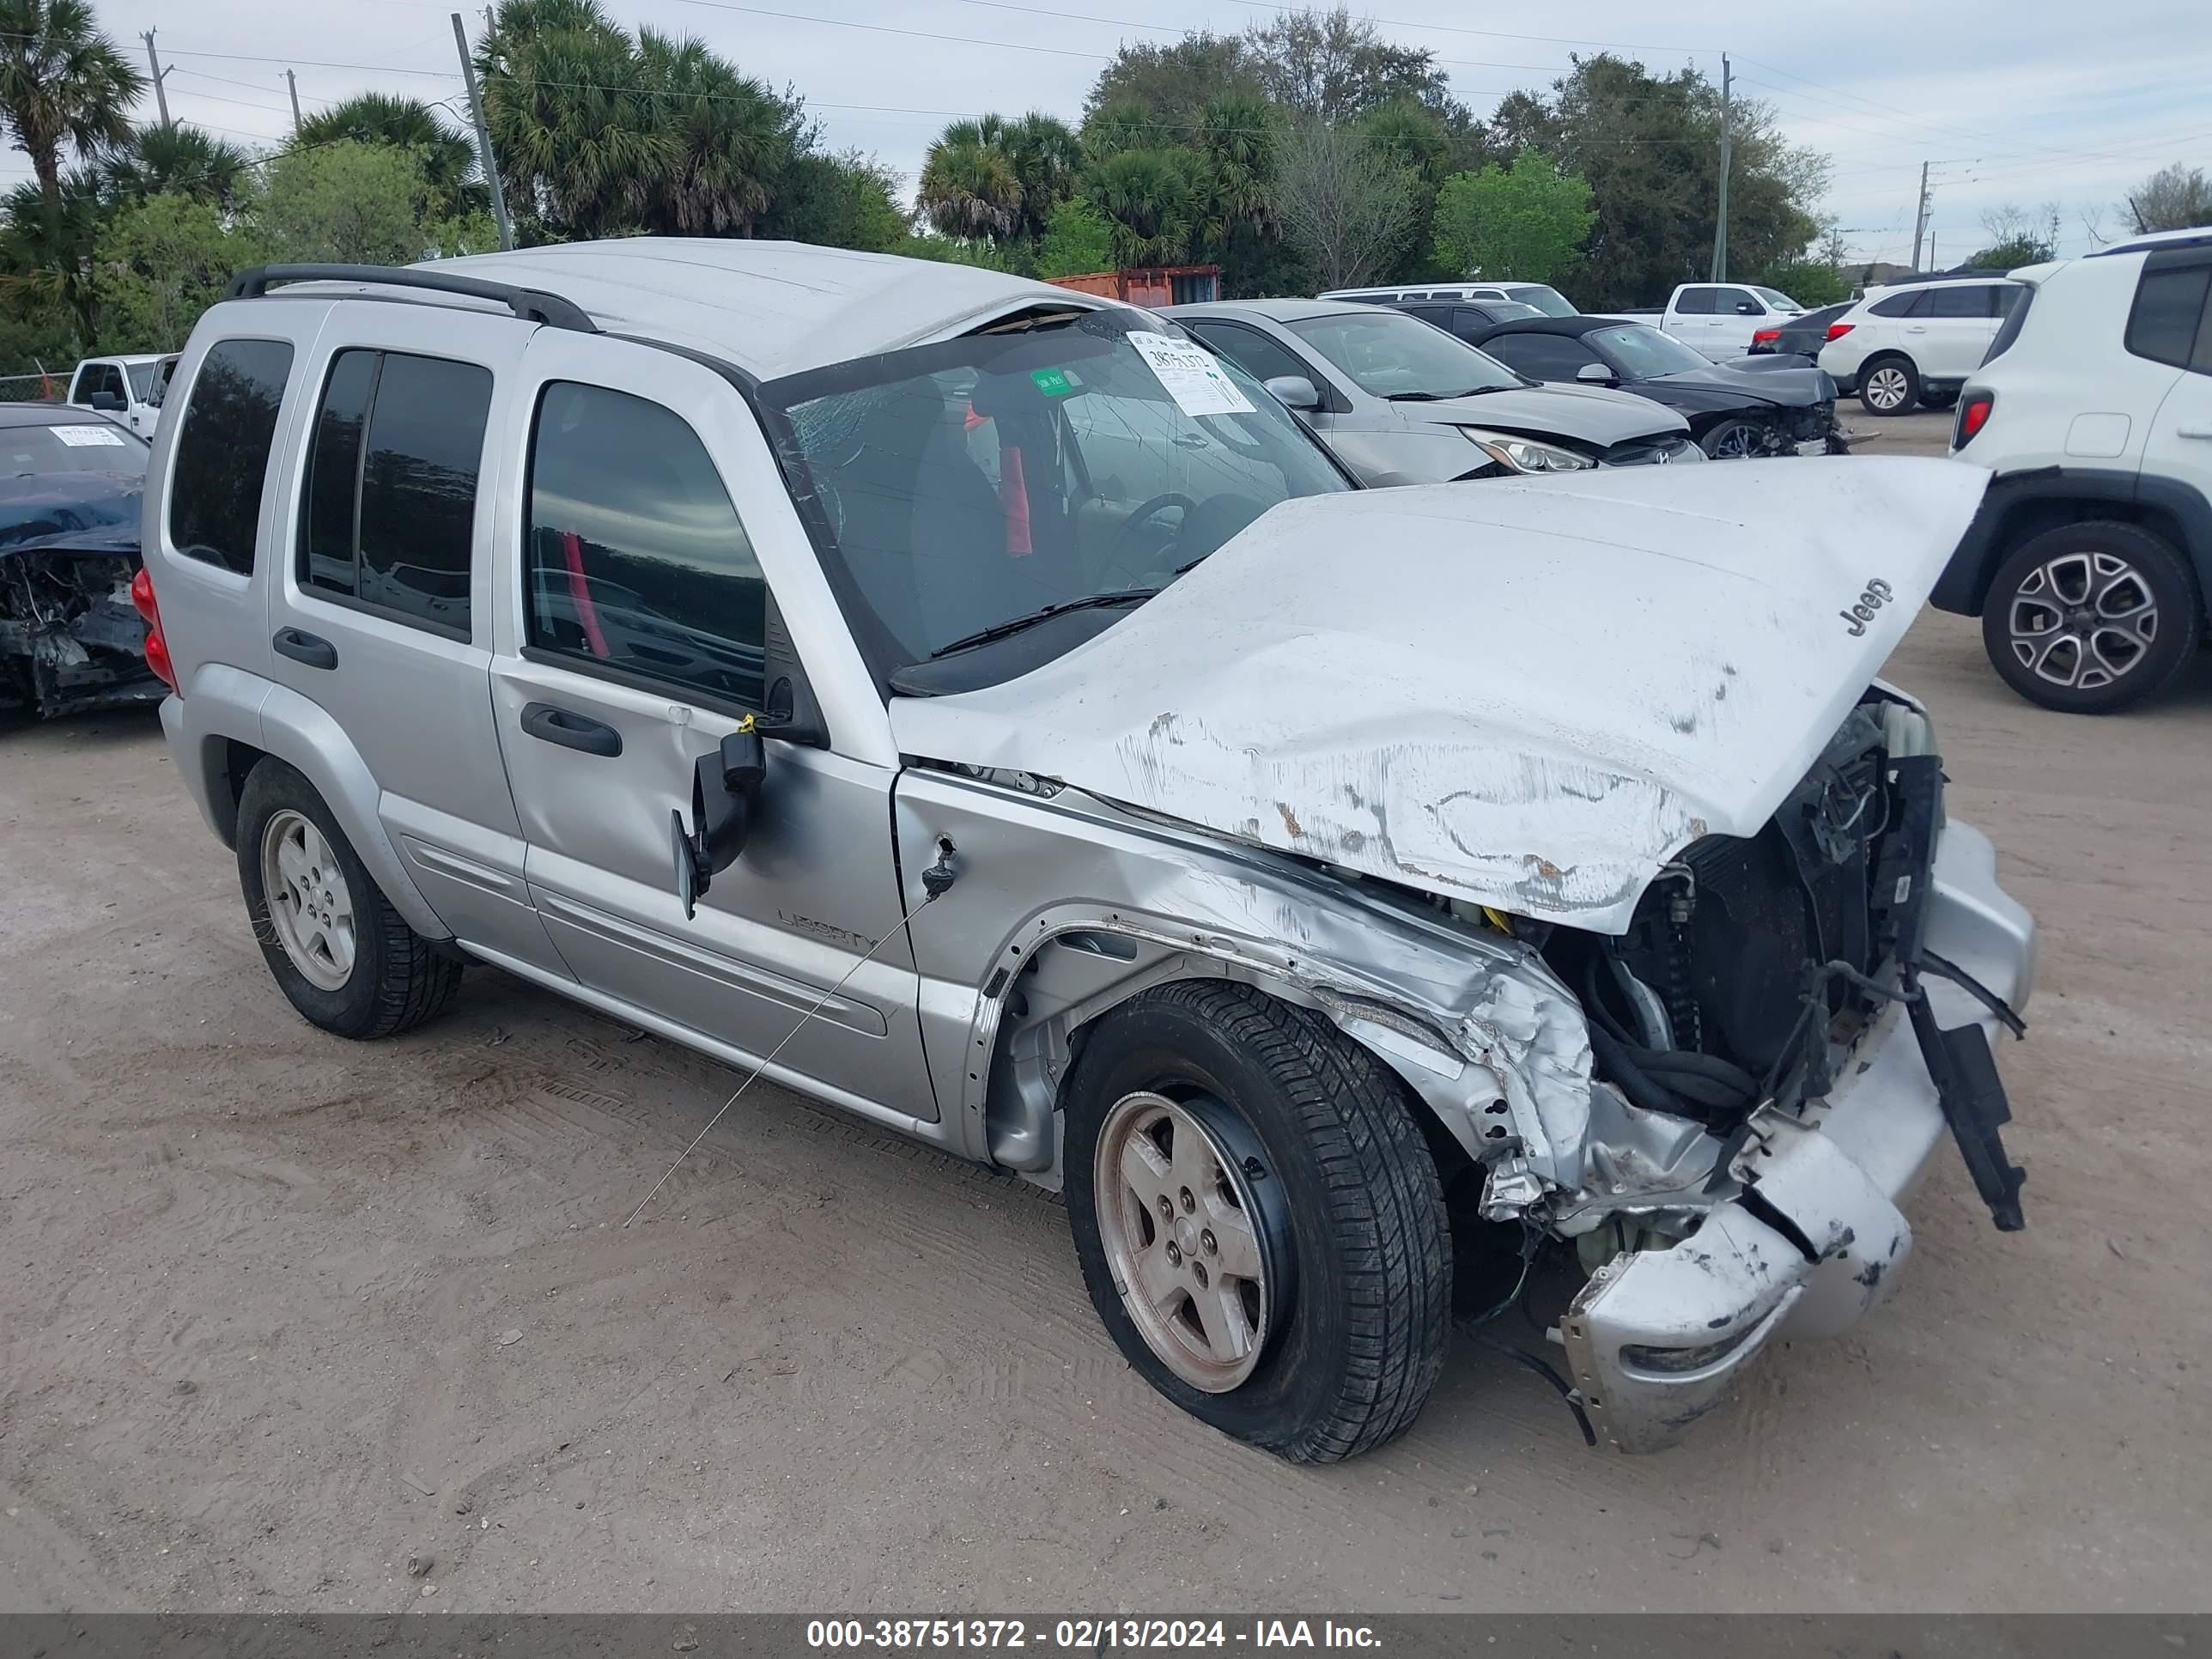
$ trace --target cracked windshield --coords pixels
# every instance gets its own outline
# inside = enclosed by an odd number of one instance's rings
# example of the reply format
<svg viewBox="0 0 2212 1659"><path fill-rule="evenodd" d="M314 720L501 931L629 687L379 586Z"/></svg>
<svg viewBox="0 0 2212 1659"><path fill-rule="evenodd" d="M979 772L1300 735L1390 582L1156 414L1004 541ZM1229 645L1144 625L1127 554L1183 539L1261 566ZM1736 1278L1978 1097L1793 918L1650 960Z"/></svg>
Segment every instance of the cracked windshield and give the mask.
<svg viewBox="0 0 2212 1659"><path fill-rule="evenodd" d="M987 643L971 636L1074 605L1133 605L1188 569L1279 501L1349 487L1287 410L1241 371L1187 343L1093 315L1024 333L973 337L849 363L768 386L766 395L781 398L821 501L834 549L895 657L910 663Z"/></svg>

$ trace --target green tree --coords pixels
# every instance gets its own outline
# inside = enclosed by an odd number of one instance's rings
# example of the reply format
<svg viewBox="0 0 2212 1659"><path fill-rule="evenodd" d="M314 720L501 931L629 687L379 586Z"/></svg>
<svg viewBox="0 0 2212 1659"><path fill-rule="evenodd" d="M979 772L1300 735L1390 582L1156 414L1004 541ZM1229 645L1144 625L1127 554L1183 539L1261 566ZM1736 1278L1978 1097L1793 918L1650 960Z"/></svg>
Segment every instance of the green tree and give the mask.
<svg viewBox="0 0 2212 1659"><path fill-rule="evenodd" d="M169 351L179 349L201 311L221 297L234 271L258 262L258 243L251 228L228 222L222 207L182 192L157 192L119 206L98 234L96 285L103 349L125 351Z"/></svg>
<svg viewBox="0 0 2212 1659"><path fill-rule="evenodd" d="M1478 172L1461 173L1444 181L1437 192L1432 228L1436 259L1455 276L1544 283L1564 280L1597 218L1588 183L1577 175L1560 173L1549 159L1531 149L1516 156L1509 168L1492 164Z"/></svg>
<svg viewBox="0 0 2212 1659"><path fill-rule="evenodd" d="M1401 99L1446 106L1452 102L1448 78L1429 50L1399 46L1384 38L1372 21L1355 17L1340 4L1333 9L1286 12L1248 31L1247 39L1266 95L1287 111L1334 123L1358 118L1382 105Z"/></svg>
<svg viewBox="0 0 2212 1659"><path fill-rule="evenodd" d="M0 301L18 320L43 330L65 325L88 349L98 344L97 302L94 282L96 241L105 211L100 178L91 167L71 168L59 181L58 200L48 201L35 181L18 185L0 200Z"/></svg>
<svg viewBox="0 0 2212 1659"><path fill-rule="evenodd" d="M416 99L372 92L356 95L302 121L294 141L294 147L318 147L341 140L415 150L425 178L440 196L444 211L489 210L489 194L478 176L478 160L473 141L447 121L435 106Z"/></svg>
<svg viewBox="0 0 2212 1659"><path fill-rule="evenodd" d="M1850 297L1852 286L1838 264L1821 255L1778 261L1760 270L1757 282L1784 292L1809 309L1837 303Z"/></svg>
<svg viewBox="0 0 2212 1659"><path fill-rule="evenodd" d="M911 233L907 216L897 204L898 180L885 167L856 150L836 156L811 152L797 155L785 169L769 206L755 228L763 236L869 252L896 252Z"/></svg>
<svg viewBox="0 0 2212 1659"><path fill-rule="evenodd" d="M1170 44L1125 43L1093 85L1084 106L1086 130L1099 112L1116 106L1157 128L1187 132L1196 126L1206 106L1218 97L1241 97L1265 101L1266 94L1256 55L1243 36L1214 34L1201 29Z"/></svg>
<svg viewBox="0 0 2212 1659"><path fill-rule="evenodd" d="M1036 254L1036 275L1046 278L1097 272L1113 269L1113 228L1110 221L1083 195L1064 197L1054 207Z"/></svg>
<svg viewBox="0 0 2212 1659"><path fill-rule="evenodd" d="M781 176L799 149L803 118L795 101L779 98L761 82L743 75L695 39L670 37L641 27L635 52L635 74L647 100L647 119L672 137L672 167L648 183L645 191L648 225L664 233L692 235L749 235L758 216L766 210Z"/></svg>
<svg viewBox="0 0 2212 1659"><path fill-rule="evenodd" d="M404 264L429 258L489 251L497 245L488 214L442 216L439 195L415 152L348 140L319 149L283 153L273 163L256 214L258 242L270 260Z"/></svg>
<svg viewBox="0 0 2212 1659"><path fill-rule="evenodd" d="M1976 252L1962 263L1969 268L2009 270L2023 266L2045 263L2055 257L2049 242L2023 232Z"/></svg>
<svg viewBox="0 0 2212 1659"><path fill-rule="evenodd" d="M68 147L88 161L103 148L128 140L130 109L143 89L143 81L97 27L87 0L0 0L0 120L28 156L46 204L58 208L62 193L63 150Z"/></svg>

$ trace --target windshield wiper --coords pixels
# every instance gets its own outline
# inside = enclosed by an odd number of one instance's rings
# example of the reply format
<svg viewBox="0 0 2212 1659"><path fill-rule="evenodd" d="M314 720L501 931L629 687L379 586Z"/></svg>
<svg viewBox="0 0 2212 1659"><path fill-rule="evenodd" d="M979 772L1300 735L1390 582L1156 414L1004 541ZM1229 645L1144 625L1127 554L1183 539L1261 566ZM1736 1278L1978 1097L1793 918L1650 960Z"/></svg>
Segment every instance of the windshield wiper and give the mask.
<svg viewBox="0 0 2212 1659"><path fill-rule="evenodd" d="M1156 588L1142 588L1094 594L1067 601L1048 605L1035 611L1004 621L957 639L929 653L932 660L1010 636L1055 617L1079 611L1145 602L1162 590Z"/></svg>
<svg viewBox="0 0 2212 1659"><path fill-rule="evenodd" d="M1424 391L1406 392L1385 395L1385 400L1395 402L1401 401L1418 402L1442 401L1476 395L1485 392L1503 389L1493 387L1477 387L1453 392L1437 392Z"/></svg>

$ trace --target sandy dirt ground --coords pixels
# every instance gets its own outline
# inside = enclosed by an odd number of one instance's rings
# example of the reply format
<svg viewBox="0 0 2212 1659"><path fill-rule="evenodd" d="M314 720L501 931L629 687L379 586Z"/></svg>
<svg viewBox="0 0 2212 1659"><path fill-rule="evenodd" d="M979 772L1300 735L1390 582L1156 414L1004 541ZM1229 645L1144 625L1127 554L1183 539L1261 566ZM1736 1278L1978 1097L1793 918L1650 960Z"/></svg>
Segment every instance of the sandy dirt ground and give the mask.
<svg viewBox="0 0 2212 1659"><path fill-rule="evenodd" d="M1058 1202L763 1087L746 1095L635 1230L620 1220L731 1090L730 1072L484 969L472 972L451 1016L398 1042L356 1047L309 1029L282 1001L246 928L233 863L186 804L149 714L82 718L0 734L0 1608L990 1611L2203 1608L2208 1605L2212 1140L2211 670L2154 709L2103 722L2036 711L1995 682L1970 623L1928 616L1890 672L1931 700L1954 779L1952 809L1998 836L2003 878L2045 927L2030 1042L2004 1048L2031 1228L1999 1236L1949 1155L1915 1200L1916 1261L1890 1304L1849 1338L1775 1352L1683 1450L1636 1461L1588 1451L1556 1396L1497 1355L1464 1341L1414 1432L1353 1464L1296 1469L1210 1433L1154 1397L1122 1364L1086 1305Z"/></svg>

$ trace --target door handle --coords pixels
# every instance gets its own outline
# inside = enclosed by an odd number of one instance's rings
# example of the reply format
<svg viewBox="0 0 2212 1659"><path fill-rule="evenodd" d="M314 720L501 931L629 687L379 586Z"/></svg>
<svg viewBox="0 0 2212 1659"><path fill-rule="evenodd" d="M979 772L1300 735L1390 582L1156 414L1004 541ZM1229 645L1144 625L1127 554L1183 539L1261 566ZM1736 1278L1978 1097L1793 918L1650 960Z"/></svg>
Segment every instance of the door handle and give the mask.
<svg viewBox="0 0 2212 1659"><path fill-rule="evenodd" d="M2179 426L2177 429L2178 435L2184 438L2203 440L2212 440L2212 425L2191 424Z"/></svg>
<svg viewBox="0 0 2212 1659"><path fill-rule="evenodd" d="M295 628L287 628L276 631L272 640L272 647L278 654L308 666L322 670L333 670L337 666L338 656L335 646L325 639Z"/></svg>
<svg viewBox="0 0 2212 1659"><path fill-rule="evenodd" d="M1908 326L1905 331L1915 334L1925 333L1928 328L1923 325L1912 325Z"/></svg>
<svg viewBox="0 0 2212 1659"><path fill-rule="evenodd" d="M531 702L523 708L520 723L526 733L540 739L603 757L617 757L623 751L620 732L610 725L544 702Z"/></svg>

